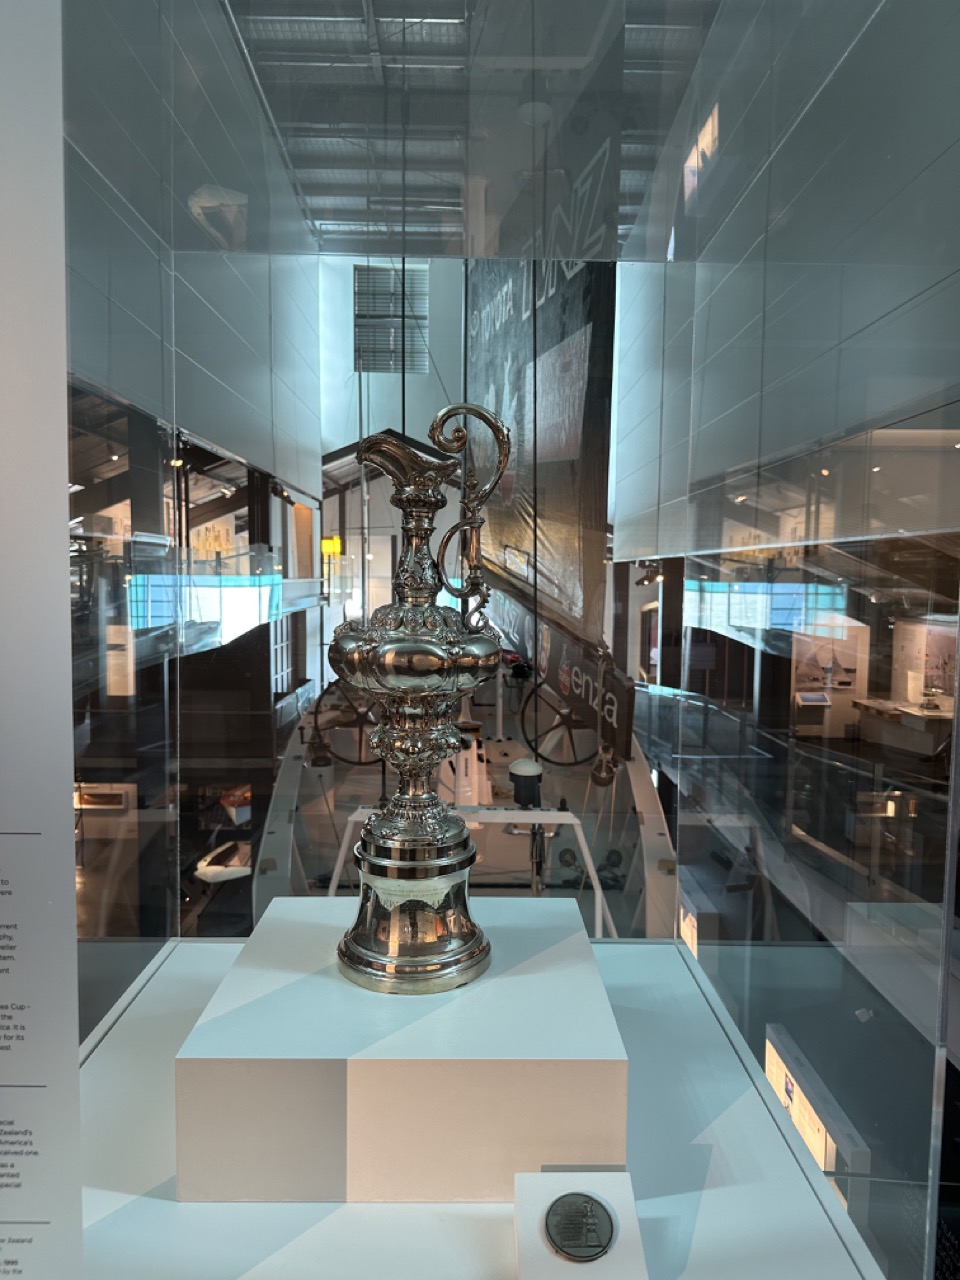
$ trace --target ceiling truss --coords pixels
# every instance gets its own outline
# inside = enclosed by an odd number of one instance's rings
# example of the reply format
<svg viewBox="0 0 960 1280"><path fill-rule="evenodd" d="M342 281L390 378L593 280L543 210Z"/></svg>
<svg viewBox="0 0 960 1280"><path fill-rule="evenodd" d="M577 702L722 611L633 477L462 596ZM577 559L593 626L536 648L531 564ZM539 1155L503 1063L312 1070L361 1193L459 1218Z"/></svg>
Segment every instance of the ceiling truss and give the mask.
<svg viewBox="0 0 960 1280"><path fill-rule="evenodd" d="M515 113L529 83L551 104L553 116L583 129L582 119L603 110L615 120L619 154L618 238L625 239L643 207L657 161L698 59L718 0L595 0L596 15L607 14L617 47L617 75L600 91L588 81L589 56L583 44L564 46L567 0L225 0L283 145L321 248L331 252L395 253L400 243L410 254L466 253L466 220L476 209L476 178L487 185L488 204L498 165L528 175L539 167L545 187L562 167L547 131L535 162L522 167L498 151L498 127L511 145L521 128Z"/></svg>

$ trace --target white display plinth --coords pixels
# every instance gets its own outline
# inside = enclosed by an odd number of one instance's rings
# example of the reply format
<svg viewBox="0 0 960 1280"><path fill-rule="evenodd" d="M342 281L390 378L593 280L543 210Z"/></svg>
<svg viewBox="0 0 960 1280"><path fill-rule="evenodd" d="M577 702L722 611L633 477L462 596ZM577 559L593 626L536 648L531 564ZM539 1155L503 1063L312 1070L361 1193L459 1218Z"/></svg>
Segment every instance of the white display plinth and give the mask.
<svg viewBox="0 0 960 1280"><path fill-rule="evenodd" d="M627 1056L575 901L480 898L473 913L492 942L492 963L486 974L463 988L443 994L399 996L367 991L342 978L336 967L336 944L355 916L356 903L345 899L275 899L176 1056L177 1198L196 1201L503 1201L512 1199L516 1172L538 1172L543 1165L621 1165L625 1162Z"/></svg>

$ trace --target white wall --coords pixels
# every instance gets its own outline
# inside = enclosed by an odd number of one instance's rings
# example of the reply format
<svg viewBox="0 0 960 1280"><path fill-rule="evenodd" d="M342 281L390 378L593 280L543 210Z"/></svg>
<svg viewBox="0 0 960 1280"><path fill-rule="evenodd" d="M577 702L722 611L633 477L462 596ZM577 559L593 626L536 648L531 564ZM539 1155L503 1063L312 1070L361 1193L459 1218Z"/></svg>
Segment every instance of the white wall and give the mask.
<svg viewBox="0 0 960 1280"><path fill-rule="evenodd" d="M80 1273L79 1080L78 1076L76 919L72 790L71 655L67 529L66 303L63 267L64 222L62 142L61 21L59 0L1 1L0 11L0 345L5 413L1 514L5 552L0 562L0 591L8 606L0 678L4 725L0 741L0 931L16 952L5 952L0 998L4 1010L3 1111L17 1129L33 1129L35 1150L20 1162L22 1186L3 1191L4 1218L36 1224L6 1233L32 1237L32 1245L4 1244L3 1259L17 1262L25 1280Z"/></svg>

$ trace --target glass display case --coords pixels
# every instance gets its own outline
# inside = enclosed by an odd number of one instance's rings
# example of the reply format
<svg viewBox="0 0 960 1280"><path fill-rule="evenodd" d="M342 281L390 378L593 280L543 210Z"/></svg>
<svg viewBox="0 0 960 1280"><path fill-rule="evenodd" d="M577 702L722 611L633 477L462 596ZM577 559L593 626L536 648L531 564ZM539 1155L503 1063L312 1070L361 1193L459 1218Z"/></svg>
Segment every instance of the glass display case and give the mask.
<svg viewBox="0 0 960 1280"><path fill-rule="evenodd" d="M670 776L671 819L676 833L682 933L802 1136L887 1275L909 1275L922 1259L929 1169L937 1161L941 1134L933 1111L948 1048L942 1042L941 958L954 927L947 831L950 819L949 743L935 722L944 714L931 686L942 666L953 667L956 642L956 562L935 536L807 546L785 567L778 548L738 550L689 558L677 567L687 657L682 691L644 690L638 724L643 748L660 773ZM746 647L753 670L752 699L724 672L729 650Z"/></svg>
<svg viewBox="0 0 960 1280"><path fill-rule="evenodd" d="M602 1161L628 1169L648 1276L950 1280L960 1255L960 1031L956 1015L958 779L954 750L960 574L956 184L960 159L954 86L960 15L948 0L792 4L787 0L618 0L614 3L264 0L37 0L0 51L0 158L9 172L31 173L30 145L46 158L42 187L0 209L14 322L1 335L16 422L10 533L37 555L34 639L10 639L9 702L22 729L6 763L0 902L15 864L61 939L75 903L86 1138L73 1142L75 1077L42 1074L73 1055L39 1049L31 1080L61 1101L64 1204L86 1168L88 1274L120 1280L154 1240L160 1270L207 1265L200 1226L239 1276L283 1260L292 1276L361 1248L364 1274L413 1272L418 1250L484 1278L517 1273L508 1186L444 1206L467 1161L507 1150L533 1114L616 1128ZM395 789L379 704L329 666L334 628L389 606L404 547L390 483L356 461L359 443L381 433L438 465L426 430L443 406L469 401L499 416L511 432L510 462L483 513L483 569L504 657L494 677L449 714L450 753L429 784L464 816L477 921L494 939L492 970L416 1023L355 1020L330 972L322 980L342 1042L325 1042L297 999L310 987L291 940L342 934L360 886L352 845ZM264 1154L285 1195L215 1195L218 1177L247 1190L242 1115L309 1154L302 1107L326 1136L321 1153L400 1146L438 1202L389 1207L329 1163L321 1195L296 1161ZM461 1140L433 1118L459 1107L442 1070L410 1106L419 1128L350 1129L343 1080L414 1061L419 1037L443 1056L476 1025L488 1028L465 1068L471 1103L502 1123L494 1142L477 1122ZM19 982L34 982L72 1044L74 1014L43 963L15 964L30 913L0 929L0 1048L39 1044ZM456 610L472 566L456 512L494 446L472 437L462 473L442 477L436 536L448 548L437 609ZM588 997L608 1065L592 1074L543 1073L525 1108L509 1069L494 1087L477 1062L593 1061L576 1039ZM254 1005L294 1068L245 1091L227 1042ZM183 1044L186 1143L194 1142L196 1205L175 1204L175 1059ZM31 290L24 262L46 263L65 230L68 297L45 272ZM511 919L528 942L540 918L549 946L511 952ZM51 1227L36 1178L21 1218ZM542 1167L591 1164L581 1147L534 1161ZM32 510L48 481L69 509ZM533 1005L511 1004L543 968ZM32 1128L18 1094L17 1132Z"/></svg>

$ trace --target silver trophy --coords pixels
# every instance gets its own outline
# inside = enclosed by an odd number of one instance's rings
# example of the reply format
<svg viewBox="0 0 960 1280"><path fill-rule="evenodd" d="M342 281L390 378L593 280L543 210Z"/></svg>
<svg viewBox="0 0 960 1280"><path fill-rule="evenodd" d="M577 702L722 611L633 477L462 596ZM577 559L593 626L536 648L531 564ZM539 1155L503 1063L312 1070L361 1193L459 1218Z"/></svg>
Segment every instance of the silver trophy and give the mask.
<svg viewBox="0 0 960 1280"><path fill-rule="evenodd" d="M469 435L459 423L446 438L443 429L452 417L476 418L492 431L496 446L495 475L482 488L471 470L465 470L460 519L442 538L436 560L429 547L436 513L447 504L442 488L460 468L460 461L434 461L392 435L380 434L360 443L357 460L378 467L395 482L391 503L402 511L402 549L394 580L395 602L376 608L368 625L348 620L336 628L329 652L330 664L341 680L375 698L383 714L370 739L373 749L398 769L401 784L388 805L365 822L353 854L360 869L360 901L357 919L341 940L337 953L343 975L366 988L393 993L429 993L453 989L480 975L489 964L489 943L470 915L467 878L477 852L462 816L447 806L430 786L431 773L461 745L456 720L460 699L496 672L500 659L500 638L481 612L490 594L481 573L479 511L502 478L509 456L509 433L499 418L481 407L463 404L446 408L432 421L428 438L443 454L462 454ZM451 583L443 564L452 539L459 535L464 567L462 586ZM441 586L458 599L475 602L466 613L435 604Z"/></svg>

